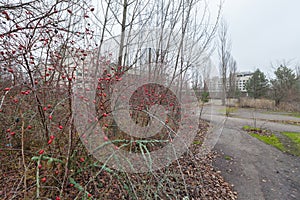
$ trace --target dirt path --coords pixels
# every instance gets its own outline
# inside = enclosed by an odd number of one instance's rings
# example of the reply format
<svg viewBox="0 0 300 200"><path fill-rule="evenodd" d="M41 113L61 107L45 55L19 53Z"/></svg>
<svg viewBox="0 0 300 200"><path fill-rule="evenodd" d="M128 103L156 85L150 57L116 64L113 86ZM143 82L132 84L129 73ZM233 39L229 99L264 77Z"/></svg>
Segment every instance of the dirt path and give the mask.
<svg viewBox="0 0 300 200"><path fill-rule="evenodd" d="M235 189L238 193L239 199L255 200L266 199L274 200L275 199L281 200L296 199L300 199L300 157L292 156L282 152L271 146L267 145L241 130L242 126L247 125L253 126L254 121L253 116L248 110L239 110L237 115L241 115L243 119L236 117L225 118L220 112L223 108L219 106L209 106L205 111L203 118L211 121L216 126L222 126L222 131L218 140L214 148L220 155L215 161L214 166L221 171L226 181L233 184ZM275 131L291 131L300 132L300 126L295 126L257 120L255 125ZM283 116L274 114L270 115L263 113L254 113L254 115L270 119L283 119ZM288 117L289 120L300 120L299 118L294 118ZM245 119L248 115L249 119Z"/></svg>

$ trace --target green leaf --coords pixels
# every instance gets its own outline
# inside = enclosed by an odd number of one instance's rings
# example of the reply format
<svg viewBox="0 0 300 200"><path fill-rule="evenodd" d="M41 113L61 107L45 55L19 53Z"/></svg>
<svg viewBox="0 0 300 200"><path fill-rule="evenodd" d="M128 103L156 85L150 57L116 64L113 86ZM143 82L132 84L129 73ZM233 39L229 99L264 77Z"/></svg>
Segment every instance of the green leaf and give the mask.
<svg viewBox="0 0 300 200"><path fill-rule="evenodd" d="M74 185L74 187L80 191L84 191L84 188L79 184L72 178L69 178L70 183Z"/></svg>
<svg viewBox="0 0 300 200"><path fill-rule="evenodd" d="M40 157L35 156L31 158L31 160L36 161L40 159Z"/></svg>
<svg viewBox="0 0 300 200"><path fill-rule="evenodd" d="M49 158L51 159L48 159L47 164L49 165L54 161L53 158Z"/></svg>

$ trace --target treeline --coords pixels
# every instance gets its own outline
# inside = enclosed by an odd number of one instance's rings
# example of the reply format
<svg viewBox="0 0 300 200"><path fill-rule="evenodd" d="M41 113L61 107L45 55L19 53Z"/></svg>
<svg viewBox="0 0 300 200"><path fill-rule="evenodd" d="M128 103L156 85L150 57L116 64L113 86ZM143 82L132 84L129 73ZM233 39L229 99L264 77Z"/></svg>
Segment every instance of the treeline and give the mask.
<svg viewBox="0 0 300 200"><path fill-rule="evenodd" d="M275 101L275 106L279 106L283 102L300 102L300 76L298 67L295 71L291 69L285 64L281 64L274 72L274 78L268 79L264 73L259 69L256 70L246 84L246 89L249 97L256 99L263 98L271 99Z"/></svg>

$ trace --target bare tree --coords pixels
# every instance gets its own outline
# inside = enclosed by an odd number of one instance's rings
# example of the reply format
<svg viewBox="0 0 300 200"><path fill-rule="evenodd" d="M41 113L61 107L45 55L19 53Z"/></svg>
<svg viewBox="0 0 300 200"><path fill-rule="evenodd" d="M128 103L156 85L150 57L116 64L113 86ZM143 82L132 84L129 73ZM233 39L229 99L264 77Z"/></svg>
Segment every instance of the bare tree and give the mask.
<svg viewBox="0 0 300 200"><path fill-rule="evenodd" d="M228 97L230 98L234 98L236 95L236 88L237 90L236 83L236 78L237 68L237 64L233 57L231 56L230 60L229 61L229 73L228 88L229 86L228 91Z"/></svg>
<svg viewBox="0 0 300 200"><path fill-rule="evenodd" d="M218 52L220 61L219 66L220 64L219 68L221 76L222 88L221 96L222 100L222 105L225 105L227 89L227 83L228 71L229 63L231 55L230 53L231 49L231 42L228 35L228 27L227 23L223 20L220 25L219 28L219 35L218 33L219 45Z"/></svg>

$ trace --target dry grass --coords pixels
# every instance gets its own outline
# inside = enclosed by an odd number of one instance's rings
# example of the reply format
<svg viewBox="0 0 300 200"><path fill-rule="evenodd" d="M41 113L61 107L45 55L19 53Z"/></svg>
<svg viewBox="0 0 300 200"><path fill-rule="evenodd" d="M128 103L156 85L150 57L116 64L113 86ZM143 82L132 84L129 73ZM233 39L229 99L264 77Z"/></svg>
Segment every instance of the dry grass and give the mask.
<svg viewBox="0 0 300 200"><path fill-rule="evenodd" d="M275 108L275 101L266 99L257 99L245 98L241 98L240 101L239 106L245 108L250 108L263 109L274 110Z"/></svg>
<svg viewBox="0 0 300 200"><path fill-rule="evenodd" d="M230 107L238 107L239 103L238 104L238 99L231 98L227 98L226 105Z"/></svg>
<svg viewBox="0 0 300 200"><path fill-rule="evenodd" d="M277 109L282 111L293 112L300 112L300 103L298 102L282 102Z"/></svg>
<svg viewBox="0 0 300 200"><path fill-rule="evenodd" d="M274 100L264 99L259 99L245 98L241 98L240 101L239 106L245 108L249 108L264 109L278 111L295 112L299 112L300 110L300 106L299 102L281 102L279 106L277 107L275 106L275 102Z"/></svg>

